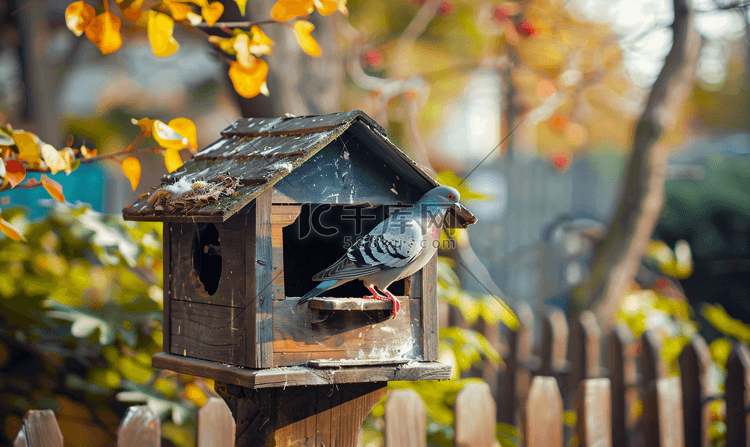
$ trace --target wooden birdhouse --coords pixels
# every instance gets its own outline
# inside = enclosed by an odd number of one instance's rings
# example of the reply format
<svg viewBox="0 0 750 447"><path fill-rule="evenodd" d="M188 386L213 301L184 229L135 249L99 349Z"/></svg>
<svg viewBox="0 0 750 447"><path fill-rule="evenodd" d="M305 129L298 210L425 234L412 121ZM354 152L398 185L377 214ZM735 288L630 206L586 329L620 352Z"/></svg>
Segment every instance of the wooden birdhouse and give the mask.
<svg viewBox="0 0 750 447"><path fill-rule="evenodd" d="M317 285L311 278L343 255L348 247L399 207L411 205L438 183L389 141L383 128L359 110L331 115L266 119L240 119L222 132L221 139L196 154L177 171L164 177L159 185L123 211L126 220L164 221L164 352L153 358L153 366L252 388L394 380L449 379L450 368L438 362L436 258L431 260L424 269L388 288L401 300L401 311L392 319L390 303L360 298L367 292L360 281L353 281L299 307L299 297ZM452 212L447 219L450 226L459 227L475 222L473 214Z"/></svg>

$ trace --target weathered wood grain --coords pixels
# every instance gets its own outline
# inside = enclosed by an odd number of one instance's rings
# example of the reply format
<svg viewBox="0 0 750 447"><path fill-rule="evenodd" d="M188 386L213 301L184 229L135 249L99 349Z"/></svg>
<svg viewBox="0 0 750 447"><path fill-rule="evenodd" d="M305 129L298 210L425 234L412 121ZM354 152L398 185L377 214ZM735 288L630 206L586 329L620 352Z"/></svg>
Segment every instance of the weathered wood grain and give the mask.
<svg viewBox="0 0 750 447"><path fill-rule="evenodd" d="M223 383L255 389L261 388L293 386L324 385L367 382L384 382L396 380L446 380L451 378L451 366L436 362L412 362L402 365L383 365L333 368L329 369L312 368L304 366L280 367L265 369L250 369L215 362L163 353L158 353L151 359L154 368L166 369L176 372L210 378Z"/></svg>
<svg viewBox="0 0 750 447"><path fill-rule="evenodd" d="M747 410L750 406L750 347L737 341L733 346L726 365L727 371L725 386L726 416L726 446L750 446L750 414Z"/></svg>
<svg viewBox="0 0 750 447"><path fill-rule="evenodd" d="M400 389L389 392L385 405L385 442L388 447L426 447L426 407L420 396L413 389Z"/></svg>
<svg viewBox="0 0 750 447"><path fill-rule="evenodd" d="M267 368L273 366L273 349L272 345L273 335L273 316L272 312L273 304L273 258L271 232L272 228L271 221L272 206L271 201L272 190L268 189L254 200L255 208L248 214L250 223L251 235L245 239L245 248L248 290L253 294L248 296L245 315L246 319L244 339L246 352L246 366L253 368Z"/></svg>
<svg viewBox="0 0 750 447"><path fill-rule="evenodd" d="M711 447L712 445L708 431L711 425L710 402L705 400L714 390L709 389L709 380L708 376L712 363L710 352L705 340L700 336L695 336L683 350L679 357L681 380L683 411L683 419L685 447Z"/></svg>
<svg viewBox="0 0 750 447"><path fill-rule="evenodd" d="M299 217L301 210L301 206L288 204L278 205L272 203L271 225L272 253L273 262L272 279L274 300L282 300L286 297L284 282L285 278L284 263L283 228L292 224ZM276 188L274 188L272 194L276 194Z"/></svg>
<svg viewBox="0 0 750 447"><path fill-rule="evenodd" d="M360 426L371 409L386 393L386 383L345 384L303 387L299 386L258 390L249 390L230 385L217 383L217 390L232 409L234 416L238 422L236 440L236 446L249 447L276 445L281 446L330 446L355 447Z"/></svg>
<svg viewBox="0 0 750 447"><path fill-rule="evenodd" d="M437 294L437 253L432 258L421 271L420 279L421 283L421 305L422 309L421 316L422 343L424 360L433 361L438 360L439 352L439 339L438 335L439 325Z"/></svg>
<svg viewBox="0 0 750 447"><path fill-rule="evenodd" d="M221 255L221 270L218 288L214 294L209 297L200 294L190 273L194 270L193 253L193 241L198 230L197 224L187 223L170 223L170 254L171 282L172 300L187 301L243 308L246 300L246 281L244 248L247 231L244 224L246 216L242 214L232 216L226 223L216 225L219 235Z"/></svg>
<svg viewBox="0 0 750 447"><path fill-rule="evenodd" d="M171 300L173 291L172 270L172 261L171 254L172 234L175 224L163 222L163 253L162 257L163 267L163 318L162 323L163 345L163 352L170 352L171 340Z"/></svg>
<svg viewBox="0 0 750 447"><path fill-rule="evenodd" d="M309 300L307 306L310 309L333 311L379 311L391 312L394 304L389 301L383 301L374 299L356 298L320 297L316 297ZM403 303L406 297L396 297Z"/></svg>
<svg viewBox="0 0 750 447"><path fill-rule="evenodd" d="M196 443L197 447L230 447L234 446L236 431L236 423L229 408L222 398L218 397L210 397L199 411L197 416Z"/></svg>
<svg viewBox="0 0 750 447"><path fill-rule="evenodd" d="M559 447L563 445L563 426L562 422L563 408L562 398L555 377L535 376L532 382L529 394L524 406L523 417L524 421L523 428L524 439L526 440L526 447Z"/></svg>
<svg viewBox="0 0 750 447"><path fill-rule="evenodd" d="M658 409L659 441L658 447L684 447L685 443L684 438L681 383L679 377L664 377L656 380L656 389Z"/></svg>
<svg viewBox="0 0 750 447"><path fill-rule="evenodd" d="M159 447L161 444L161 430L160 421L150 409L146 406L131 406L122 421L116 432L117 440L117 447Z"/></svg>
<svg viewBox="0 0 750 447"><path fill-rule="evenodd" d="M323 322L315 323L313 319L313 311L304 306L298 306L296 298L274 302L273 337L273 365L278 366L302 365L310 360L363 359L377 359L402 358L422 360L422 352L418 337L412 331L420 328L417 319L419 315L420 301L412 301L406 297L401 297L401 310L394 320L389 318L390 312L333 312Z"/></svg>
<svg viewBox="0 0 750 447"><path fill-rule="evenodd" d="M492 447L496 444L495 433L496 416L495 411L495 403L492 397L489 386L485 383L472 383L463 387L457 396L455 404L456 425L455 430L455 447Z"/></svg>
<svg viewBox="0 0 750 447"><path fill-rule="evenodd" d="M245 365L245 346L242 339L246 322L245 309L182 301L173 300L171 304L171 317L172 321L169 352L173 354L236 365Z"/></svg>
<svg viewBox="0 0 750 447"><path fill-rule="evenodd" d="M585 379L581 381L576 394L576 405L577 417L576 432L579 442L579 447L612 447L610 419L606 417L611 412L610 397L610 384L609 379L601 378L599 379Z"/></svg>
<svg viewBox="0 0 750 447"><path fill-rule="evenodd" d="M28 410L23 419L21 427L14 440L13 447L62 447L64 444L62 435L54 414L53 410Z"/></svg>

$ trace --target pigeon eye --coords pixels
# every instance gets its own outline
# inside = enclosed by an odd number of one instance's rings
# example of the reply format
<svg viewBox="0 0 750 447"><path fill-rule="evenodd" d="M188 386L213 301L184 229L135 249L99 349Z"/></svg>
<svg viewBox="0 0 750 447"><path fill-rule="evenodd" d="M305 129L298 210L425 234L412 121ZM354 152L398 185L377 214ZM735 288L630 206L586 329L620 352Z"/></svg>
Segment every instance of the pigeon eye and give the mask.
<svg viewBox="0 0 750 447"><path fill-rule="evenodd" d="M454 194L450 193L447 196L448 199L453 200L455 198Z"/></svg>

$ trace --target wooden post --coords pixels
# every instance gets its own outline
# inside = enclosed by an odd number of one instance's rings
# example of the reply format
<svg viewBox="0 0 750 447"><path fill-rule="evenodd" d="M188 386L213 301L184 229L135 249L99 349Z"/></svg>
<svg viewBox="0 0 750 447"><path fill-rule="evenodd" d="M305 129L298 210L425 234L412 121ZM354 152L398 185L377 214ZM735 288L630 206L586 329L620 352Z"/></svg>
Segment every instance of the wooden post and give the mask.
<svg viewBox="0 0 750 447"><path fill-rule="evenodd" d="M360 428L364 419L378 401L385 396L387 382L343 383L318 386L288 386L280 388L268 388L252 389L217 382L215 388L230 408L237 424L235 447L285 446L306 447L333 446L352 447L356 445Z"/></svg>
<svg viewBox="0 0 750 447"><path fill-rule="evenodd" d="M659 446L660 439L659 414L657 391L657 380L665 376L665 367L661 355L661 341L656 333L648 329L641 336L642 397L644 409L641 421L640 430L642 430L646 446Z"/></svg>
<svg viewBox="0 0 750 447"><path fill-rule="evenodd" d="M117 438L117 447L127 447L131 446L148 447L159 447L161 444L161 428L159 419L154 414L147 406L130 406L125 416L117 430L116 434Z"/></svg>
<svg viewBox="0 0 750 447"><path fill-rule="evenodd" d="M507 337L508 343L508 353L505 360L506 368L502 378L500 396L497 400L497 421L515 426L516 412L519 407L519 399L523 400L528 393L530 371L524 368L524 362L530 361L533 338L533 314L527 302L520 302L515 310L521 326L515 331L510 330Z"/></svg>
<svg viewBox="0 0 750 447"><path fill-rule="evenodd" d="M31 410L27 412L22 421L22 426L14 440L13 447L63 447L63 437L52 410Z"/></svg>
<svg viewBox="0 0 750 447"><path fill-rule="evenodd" d="M683 350L679 357L681 377L685 447L712 447L708 431L711 423L709 402L705 400L714 391L709 389L708 375L712 362L709 349L704 339L700 336L695 336Z"/></svg>
<svg viewBox="0 0 750 447"><path fill-rule="evenodd" d="M537 376L533 379L528 398L524 406L522 430L527 447L563 447L563 426L562 422L563 404L562 399L556 379L552 377Z"/></svg>
<svg viewBox="0 0 750 447"><path fill-rule="evenodd" d="M233 447L236 433L236 425L231 412L223 399L214 396L209 398L198 412L197 419L197 430L196 443L197 447Z"/></svg>
<svg viewBox="0 0 750 447"><path fill-rule="evenodd" d="M594 313L590 311L584 311L578 316L573 325L571 333L569 351L569 357L570 373L568 377L568 386L569 394L571 398L578 390L580 382L586 379L591 379L599 376L599 360L600 354L599 349L601 332L597 323Z"/></svg>
<svg viewBox="0 0 750 447"><path fill-rule="evenodd" d="M562 311L556 309L545 314L543 321L542 334L541 357L541 364L539 369L535 374L545 376L559 376L561 371L565 371L567 346L569 331L566 318Z"/></svg>
<svg viewBox="0 0 750 447"><path fill-rule="evenodd" d="M750 350L747 345L737 342L733 346L727 362L727 375L725 385L726 415L726 446L750 446L750 413L746 412L750 404L750 370Z"/></svg>
<svg viewBox="0 0 750 447"><path fill-rule="evenodd" d="M603 416L609 414L611 409L610 400L610 379L602 378L600 379L586 379L581 382L575 399L577 414L576 434L579 441L579 447L612 447L610 420Z"/></svg>
<svg viewBox="0 0 750 447"><path fill-rule="evenodd" d="M611 393L611 415L612 443L613 447L624 447L628 445L628 429L631 425L630 414L630 409L638 391L632 386L637 380L637 374L633 350L634 344L631 332L626 326L618 325L613 327L610 337L609 352L609 366Z"/></svg>
<svg viewBox="0 0 750 447"><path fill-rule="evenodd" d="M468 384L458 393L455 404L456 425L455 432L455 447L492 447L496 444L495 431L496 416L495 411L495 403L492 398L489 386L485 383Z"/></svg>
<svg viewBox="0 0 750 447"><path fill-rule="evenodd" d="M413 389L399 389L389 393L385 405L385 441L387 447L426 447L426 407L420 396Z"/></svg>

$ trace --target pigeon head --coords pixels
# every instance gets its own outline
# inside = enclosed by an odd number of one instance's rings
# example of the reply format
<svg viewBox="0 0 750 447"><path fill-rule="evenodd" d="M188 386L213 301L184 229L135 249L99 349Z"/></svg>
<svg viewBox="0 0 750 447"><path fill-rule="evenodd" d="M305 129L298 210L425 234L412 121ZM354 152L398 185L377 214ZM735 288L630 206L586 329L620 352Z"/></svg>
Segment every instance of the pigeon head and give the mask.
<svg viewBox="0 0 750 447"><path fill-rule="evenodd" d="M460 195L456 189L448 186L438 186L425 193L417 203L423 203L427 202L434 205L435 204L447 207L451 207L459 205Z"/></svg>

